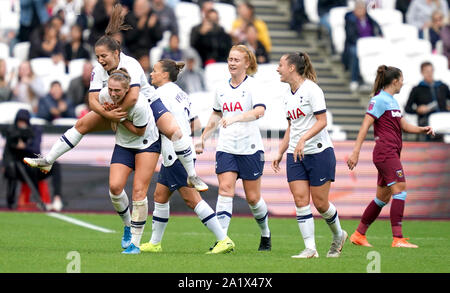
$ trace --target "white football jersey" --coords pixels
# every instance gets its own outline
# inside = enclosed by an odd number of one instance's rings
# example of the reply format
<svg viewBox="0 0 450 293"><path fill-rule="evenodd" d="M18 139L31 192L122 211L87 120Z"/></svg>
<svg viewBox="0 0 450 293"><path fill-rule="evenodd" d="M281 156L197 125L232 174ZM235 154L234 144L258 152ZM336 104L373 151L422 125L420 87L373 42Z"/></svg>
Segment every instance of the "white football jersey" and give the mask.
<svg viewBox="0 0 450 293"><path fill-rule="evenodd" d="M317 120L314 115L326 112L326 105L323 91L317 84L312 81L307 79L303 83L298 90L294 93L289 89L285 96L285 110L287 119L289 119L291 123L288 153L293 153L300 138L315 124ZM305 143L304 154L312 154L319 153L329 147L333 147L330 137L326 128L325 128Z"/></svg>
<svg viewBox="0 0 450 293"><path fill-rule="evenodd" d="M197 116L192 111L189 97L179 86L172 82L169 82L160 87L157 88L156 92L165 106L174 117L184 136L191 136L191 121ZM168 139L165 135L161 134L162 140L162 149L163 165L167 167L172 165L176 161L177 157L170 139ZM195 149L192 139L191 142L191 149L195 157Z"/></svg>
<svg viewBox="0 0 450 293"><path fill-rule="evenodd" d="M141 66L137 60L131 57L124 54L125 53L120 53L120 60L117 69L124 68L128 71L131 79L130 84L130 88L136 86L140 86L140 91L147 102L152 102L158 98L155 92L155 88L150 85ZM107 87L107 83L109 76L108 72L98 63L94 66L91 77L89 92L94 92L99 91L103 88Z"/></svg>
<svg viewBox="0 0 450 293"><path fill-rule="evenodd" d="M131 132L121 123L119 123L115 135L116 144L126 148L139 149L144 149L148 147L159 139L159 133L151 110L148 102L143 97L141 92L140 96L136 104L128 110L127 120L131 121L135 127L147 127L143 136L139 136ZM99 94L99 102L102 104L106 102L113 103L108 92L108 88L106 87L101 90Z"/></svg>
<svg viewBox="0 0 450 293"><path fill-rule="evenodd" d="M247 76L245 80L238 86L234 88L228 80L219 85L216 91L213 107L213 111L222 112L223 118L235 116L249 111L253 109L257 106L265 106L264 98L264 91L261 86L253 77ZM221 127L219 130L219 136L216 150L232 154L243 155L249 155L264 149L260 131L257 120L246 122L237 122L225 128Z"/></svg>

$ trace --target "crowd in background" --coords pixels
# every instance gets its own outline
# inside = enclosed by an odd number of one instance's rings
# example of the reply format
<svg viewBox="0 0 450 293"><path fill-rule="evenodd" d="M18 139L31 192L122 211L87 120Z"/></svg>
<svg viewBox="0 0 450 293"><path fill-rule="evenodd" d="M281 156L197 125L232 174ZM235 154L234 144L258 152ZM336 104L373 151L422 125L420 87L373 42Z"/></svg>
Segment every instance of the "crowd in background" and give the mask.
<svg viewBox="0 0 450 293"><path fill-rule="evenodd" d="M118 0L20 0L20 26L18 30L0 32L1 41L8 44L12 53L15 45L21 42L30 42L27 60L23 61L16 72L8 72L5 60L0 60L0 101L19 101L31 104L33 115L50 121L60 117L79 117L88 111L86 99L89 86L90 74L95 58L92 48L98 38L104 34L113 6ZM119 0L125 9L125 19L134 29L123 32L120 36L123 52L137 59L150 79L151 67L151 50L163 39L165 34L169 34L167 45L162 51L160 57L186 62L186 68L180 75L178 83L187 93L206 90L203 72L204 67L211 63L226 61L229 49L235 44L245 44L255 53L258 63L269 63L272 43L267 25L264 21L256 16L254 7L249 1L169 0ZM450 29L448 7L449 0L396 0L396 8L402 12L404 22L416 26L419 31L419 37L430 41L434 52L439 51L450 59ZM337 54L332 41L329 41L331 56L343 61L344 67L350 74L350 88L353 92L363 83L360 73L356 45L358 39L369 36L383 36L382 28L367 12L368 7L372 9L383 8L383 1L379 0L353 0L354 8L345 14L345 45L342 55ZM61 87L61 82L52 81L50 88L43 85L43 80L33 72L30 59L49 56L55 63L63 62L67 69L70 62L76 59L86 59L82 75L71 80L67 88ZM191 28L189 38L189 48L180 47L180 35L175 8L179 2L192 2L200 6L201 22ZM321 26L331 40L330 11L333 7L347 6L351 0L317 0L317 10ZM301 32L303 24L309 22L305 9L305 0L290 0L292 17L290 25L292 29ZM229 31L220 25L220 14L214 7L214 2L222 2L236 6L237 15Z"/></svg>

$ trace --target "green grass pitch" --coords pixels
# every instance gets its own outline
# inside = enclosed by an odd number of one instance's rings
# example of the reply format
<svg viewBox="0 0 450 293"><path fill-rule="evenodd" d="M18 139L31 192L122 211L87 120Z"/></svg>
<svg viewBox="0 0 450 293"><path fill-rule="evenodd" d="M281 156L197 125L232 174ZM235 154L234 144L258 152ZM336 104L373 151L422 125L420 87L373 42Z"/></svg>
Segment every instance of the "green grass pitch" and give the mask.
<svg viewBox="0 0 450 293"><path fill-rule="evenodd" d="M373 254L379 255L377 264L381 273L450 273L449 245L450 241L450 221L422 221L404 220L404 235L411 238L411 242L419 245L419 249L391 248L391 237L390 222L386 220L377 220L368 231L368 240L375 246L371 248L354 246L348 240L339 259L326 259L326 253L331 242L331 233L323 219L315 218L316 242L320 258L306 260L292 259L291 255L299 253L304 247L295 217L291 218L270 218L269 223L272 233L272 252L258 252L259 230L253 218L233 216L228 234L236 243L236 250L232 253L224 255L204 255L215 240L213 234L194 216L171 216L163 241L163 252L158 254L142 253L138 255L123 255L120 243L123 228L119 216L111 214L64 214L72 217L99 226L116 231L115 233L105 233L85 228L51 217L44 213L26 213L4 212L0 215L0 273L65 273L72 260L68 252L74 251L79 254L79 266L81 273L279 273L366 273L368 268L372 268ZM341 220L342 226L350 235L358 225L358 220ZM148 241L151 234L151 216L150 214L142 240Z"/></svg>

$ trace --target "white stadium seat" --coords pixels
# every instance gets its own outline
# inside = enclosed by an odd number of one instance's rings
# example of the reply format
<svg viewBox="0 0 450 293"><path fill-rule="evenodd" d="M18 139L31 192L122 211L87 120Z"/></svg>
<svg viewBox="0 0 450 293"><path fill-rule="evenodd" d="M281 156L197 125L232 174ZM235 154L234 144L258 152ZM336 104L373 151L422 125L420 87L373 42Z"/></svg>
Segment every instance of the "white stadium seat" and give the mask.
<svg viewBox="0 0 450 293"><path fill-rule="evenodd" d="M398 41L411 40L418 39L418 29L414 26L407 24L399 23L395 23L397 24L390 24L382 27L383 32L383 36L388 40L393 43L400 42Z"/></svg>
<svg viewBox="0 0 450 293"><path fill-rule="evenodd" d="M0 59L5 59L10 57L9 51L9 47L6 43L0 42Z"/></svg>
<svg viewBox="0 0 450 293"><path fill-rule="evenodd" d="M364 38L360 38L357 43L357 54L359 59L359 63L360 73L366 83L373 83L375 79L376 73L378 66L383 64L387 65L392 64L395 58L392 54L391 46L390 42L385 39L381 37L366 37Z"/></svg>
<svg viewBox="0 0 450 293"><path fill-rule="evenodd" d="M214 10L215 8L218 12L219 18L219 23L224 29L227 33L231 33L232 25L237 16L236 8L235 6L230 4L224 3L215 2L214 5Z"/></svg>
<svg viewBox="0 0 450 293"><path fill-rule="evenodd" d="M188 47L190 43L190 34L192 27L202 22L201 21L201 14L200 7L196 4L188 2L178 2L175 7L175 13L177 20L179 31L179 38L180 42L179 45L182 50Z"/></svg>
<svg viewBox="0 0 450 293"><path fill-rule="evenodd" d="M318 0L306 0L308 1L304 1L305 11L307 16L311 23L315 23L315 24L319 23L318 6Z"/></svg>
<svg viewBox="0 0 450 293"><path fill-rule="evenodd" d="M18 42L20 43L16 43L13 49L13 56L17 58L22 61L24 61L28 59L30 44L30 42Z"/></svg>
<svg viewBox="0 0 450 293"><path fill-rule="evenodd" d="M207 91L211 91L214 92L217 86L217 84L225 81L230 78L230 74L228 70L228 64L225 62L215 62L217 63L208 64L205 68L204 70L205 84Z"/></svg>
<svg viewBox="0 0 450 293"><path fill-rule="evenodd" d="M368 14L382 27L383 27L390 24L398 24L403 23L403 17L402 13L398 10L394 9L382 8L375 8L377 9L372 9L368 10Z"/></svg>
<svg viewBox="0 0 450 293"><path fill-rule="evenodd" d="M83 68L84 64L89 60L83 59L74 59L68 62L68 68L69 72L68 73L71 79L81 76L83 71Z"/></svg>
<svg viewBox="0 0 450 293"><path fill-rule="evenodd" d="M1 102L0 105L0 113L2 113L2 115L0 115L0 124L10 124L14 123L15 117L19 109L23 109L27 110L31 113L32 109L31 105L27 103L15 102Z"/></svg>
<svg viewBox="0 0 450 293"><path fill-rule="evenodd" d="M163 47L156 46L152 48L151 48L149 53L150 57L150 66L153 67L161 58L163 51Z"/></svg>
<svg viewBox="0 0 450 293"><path fill-rule="evenodd" d="M60 75L65 74L65 66L64 62L60 62L56 64L55 64L51 58L47 57L44 57L40 58L34 58L30 60L30 62L33 72L38 76L43 77L41 76L54 75Z"/></svg>
<svg viewBox="0 0 450 293"><path fill-rule="evenodd" d="M450 112L436 112L438 113L434 113L429 116L429 125L433 128L436 133L443 134L450 134Z"/></svg>
<svg viewBox="0 0 450 293"><path fill-rule="evenodd" d="M207 124L210 116L213 110L212 110L214 98L214 92L195 92L197 93L193 93L189 94L192 109L195 114L198 115L202 127L206 127Z"/></svg>
<svg viewBox="0 0 450 293"><path fill-rule="evenodd" d="M348 7L345 6L341 7L335 7L330 10L329 22L332 29L331 31L333 44L335 49L337 53L342 53L344 49L346 35L345 34L345 14L351 10Z"/></svg>

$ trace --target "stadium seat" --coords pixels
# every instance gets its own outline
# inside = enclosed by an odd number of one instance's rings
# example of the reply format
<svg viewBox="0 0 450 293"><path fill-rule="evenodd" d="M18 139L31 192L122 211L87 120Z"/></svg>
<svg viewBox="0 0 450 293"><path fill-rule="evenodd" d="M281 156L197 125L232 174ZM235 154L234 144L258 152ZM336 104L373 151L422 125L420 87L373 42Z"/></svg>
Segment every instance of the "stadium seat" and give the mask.
<svg viewBox="0 0 450 293"><path fill-rule="evenodd" d="M403 114L404 112L404 108L406 104L409 97L411 91L414 85L412 84L404 84L400 92L399 93L394 95L394 97L397 101L402 111Z"/></svg>
<svg viewBox="0 0 450 293"><path fill-rule="evenodd" d="M69 70L68 74L71 80L72 79L81 76L83 71L83 67L85 63L88 60L84 59L74 59L70 61L69 60L68 69Z"/></svg>
<svg viewBox="0 0 450 293"><path fill-rule="evenodd" d="M153 67L161 58L163 50L163 47L158 46L154 46L156 47L151 48L149 53L150 57L150 66Z"/></svg>
<svg viewBox="0 0 450 293"><path fill-rule="evenodd" d="M9 51L9 47L6 43L0 42L0 59L5 59L10 57Z"/></svg>
<svg viewBox="0 0 450 293"><path fill-rule="evenodd" d="M429 125L433 128L436 133L443 134L450 134L450 112L436 112L438 113L434 113L429 116Z"/></svg>
<svg viewBox="0 0 450 293"><path fill-rule="evenodd" d="M20 24L19 19L20 21L20 4L17 3L20 1L6 1L2 0L4 1L0 1L0 31L14 31L14 32L18 31ZM12 9L12 5L14 5L14 9Z"/></svg>
<svg viewBox="0 0 450 293"><path fill-rule="evenodd" d="M13 55L14 57L20 59L18 60L24 61L28 59L30 44L30 42L18 42L20 43L16 43L13 49Z"/></svg>
<svg viewBox="0 0 450 293"><path fill-rule="evenodd" d="M386 9L395 9L396 1L397 0L380 0L381 8Z"/></svg>
<svg viewBox="0 0 450 293"><path fill-rule="evenodd" d="M31 117L30 122L33 125L38 125L42 126L47 125L47 120L46 120L42 118L35 117Z"/></svg>
<svg viewBox="0 0 450 293"><path fill-rule="evenodd" d="M214 9L218 10L219 18L219 23L224 29L227 33L231 33L232 25L237 16L236 7L233 5L225 3L215 2L214 5Z"/></svg>
<svg viewBox="0 0 450 293"><path fill-rule="evenodd" d="M318 24L320 19L318 13L318 0L307 0L309 1L304 1L305 11L308 18L311 23Z"/></svg>
<svg viewBox="0 0 450 293"><path fill-rule="evenodd" d="M10 85L12 87L10 88L14 88L17 82L18 69L20 65L21 61L17 58L11 57L5 59L6 63L6 67L7 73L8 74L7 78L11 78L9 79L11 83Z"/></svg>
<svg viewBox="0 0 450 293"><path fill-rule="evenodd" d="M212 110L214 98L214 92L195 92L197 93L193 93L189 94L189 98L191 103L191 106L194 114L195 113L199 117L202 127L206 127L207 124L210 116L213 110Z"/></svg>
<svg viewBox="0 0 450 293"><path fill-rule="evenodd" d="M205 84L207 91L209 91L214 92L217 86L217 84L225 81L230 78L230 74L228 70L228 64L225 62L215 62L217 63L208 64L205 68L204 70Z"/></svg>
<svg viewBox="0 0 450 293"><path fill-rule="evenodd" d="M432 51L431 43L429 41L420 39L404 39L404 40L397 42L393 45L393 51L397 54L402 54L406 57L411 58L422 55L430 54Z"/></svg>
<svg viewBox="0 0 450 293"><path fill-rule="evenodd" d="M436 54L428 53L430 54L425 54L419 55L411 59L411 64L414 64L418 69L420 72L420 66L423 62L427 61L432 63L434 68L434 75L435 79L439 79L443 81L445 81L448 76L448 60L444 55ZM448 84L448 80L447 78L447 82Z"/></svg>
<svg viewBox="0 0 450 293"><path fill-rule="evenodd" d="M0 105L0 113L2 113L2 115L0 115L0 124L13 124L17 113L19 109L23 109L27 110L31 113L32 109L31 105L27 103L24 103L11 101L9 102L1 102Z"/></svg>
<svg viewBox="0 0 450 293"><path fill-rule="evenodd" d="M382 27L392 24L399 24L403 23L403 17L402 13L398 10L394 9L382 8L378 8L374 9L369 9L368 14Z"/></svg>
<svg viewBox="0 0 450 293"><path fill-rule="evenodd" d="M33 71L36 75L41 77L49 75L61 75L65 74L65 66L64 62L60 62L56 64L55 64L51 58L43 57L41 58L34 58L30 60L30 63Z"/></svg>
<svg viewBox="0 0 450 293"><path fill-rule="evenodd" d="M345 6L340 7L333 7L330 11L329 21L332 29L331 31L333 44L337 53L342 53L344 49L346 35L345 34L345 15L350 9Z"/></svg>
<svg viewBox="0 0 450 293"><path fill-rule="evenodd" d="M42 76L41 77L42 80L44 84L45 91L47 92L50 90L50 86L53 81L59 81L64 92L66 92L68 89L71 79L69 75L63 73L63 74L56 75L58 74L53 74Z"/></svg>
<svg viewBox="0 0 450 293"><path fill-rule="evenodd" d="M179 34L178 32L180 42L179 44L180 48L184 49L188 47L190 43L190 34L192 27L200 23L202 19L201 14L200 7L196 4L188 2L178 2L175 7L175 13L177 20L179 30Z"/></svg>
<svg viewBox="0 0 450 293"><path fill-rule="evenodd" d="M76 124L77 120L76 118L57 118L52 121L52 125L59 126L74 126Z"/></svg>
<svg viewBox="0 0 450 293"><path fill-rule="evenodd" d="M391 45L389 41L384 38L380 37L367 37L358 39L357 44L357 54L359 59L359 63L360 73L364 81L371 84L375 79L377 69L379 65L385 64L387 65L392 64L395 58L392 54Z"/></svg>
<svg viewBox="0 0 450 293"><path fill-rule="evenodd" d="M407 24L399 23L394 23L396 24L391 24L383 26L382 28L383 32L383 36L388 40L393 43L400 42L398 41L411 40L418 39L418 30L415 26Z"/></svg>

